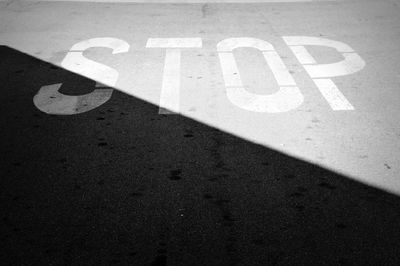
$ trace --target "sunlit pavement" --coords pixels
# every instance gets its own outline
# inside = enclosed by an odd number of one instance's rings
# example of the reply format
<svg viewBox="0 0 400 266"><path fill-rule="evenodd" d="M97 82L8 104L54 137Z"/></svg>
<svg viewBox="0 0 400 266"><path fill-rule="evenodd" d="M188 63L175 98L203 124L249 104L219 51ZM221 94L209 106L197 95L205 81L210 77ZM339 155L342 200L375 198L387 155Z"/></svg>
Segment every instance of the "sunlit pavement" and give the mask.
<svg viewBox="0 0 400 266"><path fill-rule="evenodd" d="M400 2L395 0L377 1L221 1L162 1L120 1L112 3L76 1L0 1L0 47L1 127L2 137L0 161L3 254L1 259L11 265L41 264L206 265L335 265L370 264L399 265L400 182L400 128L398 124L400 113Z"/></svg>

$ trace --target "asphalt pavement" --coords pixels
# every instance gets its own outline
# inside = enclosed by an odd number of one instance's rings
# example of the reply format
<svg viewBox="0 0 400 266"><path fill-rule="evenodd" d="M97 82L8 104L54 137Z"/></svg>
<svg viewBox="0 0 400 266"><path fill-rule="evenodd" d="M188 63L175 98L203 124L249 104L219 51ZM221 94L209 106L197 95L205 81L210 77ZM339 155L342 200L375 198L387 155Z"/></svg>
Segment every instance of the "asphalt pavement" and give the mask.
<svg viewBox="0 0 400 266"><path fill-rule="evenodd" d="M341 1L180 1L122 1L111 3L104 1L0 1L0 133L0 258L3 265L400 265L400 163L399 91L400 83L400 3L394 0L380 1L359 0Z"/></svg>

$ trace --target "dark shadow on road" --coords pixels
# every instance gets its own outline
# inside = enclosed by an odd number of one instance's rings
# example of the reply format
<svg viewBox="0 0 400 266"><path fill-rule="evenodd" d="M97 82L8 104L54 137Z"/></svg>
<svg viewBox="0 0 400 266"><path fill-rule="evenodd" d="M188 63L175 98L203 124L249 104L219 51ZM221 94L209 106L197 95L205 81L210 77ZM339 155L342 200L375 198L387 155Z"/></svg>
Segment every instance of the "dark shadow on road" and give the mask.
<svg viewBox="0 0 400 266"><path fill-rule="evenodd" d="M247 265L400 265L400 198L357 182L317 166L252 143L181 116L158 114L158 107L116 91L109 102L90 112L69 116L48 115L35 108L32 98L42 86L62 82L64 93L90 92L89 88L94 88L94 82L2 45L0 49L1 127L0 162L1 260L4 265Z"/></svg>

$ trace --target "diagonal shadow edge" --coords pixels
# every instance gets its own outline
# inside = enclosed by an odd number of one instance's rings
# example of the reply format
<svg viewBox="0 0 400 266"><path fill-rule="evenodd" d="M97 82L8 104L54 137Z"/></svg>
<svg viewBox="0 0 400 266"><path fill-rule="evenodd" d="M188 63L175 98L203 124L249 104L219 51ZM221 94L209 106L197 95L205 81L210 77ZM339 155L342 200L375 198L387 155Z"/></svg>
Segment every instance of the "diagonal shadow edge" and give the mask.
<svg viewBox="0 0 400 266"><path fill-rule="evenodd" d="M99 229L119 227L120 232L137 235L143 245L129 242L129 248L141 251L138 261L166 256L163 252L155 256L151 242L160 243L178 237L182 243L172 241L171 247L180 246L184 250L182 259L187 261L194 256L199 259L212 250L213 257L202 259L211 264L223 260L234 262L247 262L257 254L259 260L270 261L293 262L292 258L304 262L321 262L324 255L332 259L355 262L388 260L392 262L399 261L399 247L394 245L400 236L395 227L400 220L399 197L355 181L347 177L307 162L250 142L186 117L158 115L158 107L123 93L115 93L110 101L98 109L77 116L63 117L47 115L35 109L31 100L39 87L61 79L72 88L64 93L77 93L94 82L7 47L1 47L1 80L3 95L1 126L2 130L1 185L5 190L1 194L4 213L1 233L8 244L6 261L43 261L43 257L55 259L62 252L66 262L90 262L94 253L104 259L126 257L97 253L96 248L104 252L106 247L97 241L101 240L115 249L128 252L119 241L112 240L110 235ZM198 228L205 227L206 247L198 249L197 243L204 243L199 239L191 240L190 236L185 234L190 227ZM82 251L76 239L91 226L95 228L83 245L87 250ZM188 212L189 221L179 223L177 228L173 226L181 216L182 209ZM135 212L144 222L133 218L124 212ZM261 252L264 247L276 255L269 257ZM121 176L132 175L131 181L121 181ZM55 247L44 256L39 256L51 246ZM134 203L125 203L127 197L133 197ZM84 225L70 227L78 220ZM187 210L189 206L197 206L199 210ZM104 225L97 224L100 218L106 221ZM172 254L167 261L178 260ZM192 218L207 213L206 217ZM96 210L96 204L104 207Z"/></svg>
<svg viewBox="0 0 400 266"><path fill-rule="evenodd" d="M328 163L323 163L315 159L310 159L309 157L308 162L319 166L325 168L338 174L344 175L356 181L361 182L369 186L372 186L392 194L399 195L399 188L395 186L391 187L383 184L378 181L372 180L364 179L360 176L356 176L348 171L338 168L330 167ZM253 138L249 138L233 131L230 131L222 127L218 124L203 120L197 117L186 111L174 115L179 115L184 116L195 121L209 126L254 143L258 145L266 146L268 148L272 148L262 141L259 141ZM123 88L120 86L114 86L104 85L103 89L107 88L109 89L116 90L151 104L157 106L158 102L150 101L140 96L129 89ZM280 150L275 147L274 149L288 156L301 160L307 160L300 155L295 152L291 152L283 150ZM56 67L61 68L82 77L96 82L96 88L101 87L103 86L97 86L97 84L100 84L100 80L97 80L73 71L66 69L61 66L53 64L55 68ZM79 91L75 91L70 95L83 95L81 87ZM160 106L158 106L162 110L166 110L161 112L161 114L169 113L173 113ZM55 84L42 84L44 85L57 86L62 86L62 83L55 82ZM86 94L94 91L86 88ZM35 57L39 60L43 60L42 59ZM91 85L89 88L95 86ZM35 56L27 54L29 56ZM23 53L25 52L19 51Z"/></svg>

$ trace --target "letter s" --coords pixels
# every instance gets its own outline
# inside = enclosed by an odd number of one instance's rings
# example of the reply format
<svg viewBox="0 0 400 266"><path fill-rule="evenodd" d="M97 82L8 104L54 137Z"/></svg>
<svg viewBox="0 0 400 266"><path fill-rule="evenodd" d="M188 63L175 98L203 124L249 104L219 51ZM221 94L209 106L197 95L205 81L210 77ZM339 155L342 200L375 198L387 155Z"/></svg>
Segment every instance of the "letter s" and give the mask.
<svg viewBox="0 0 400 266"><path fill-rule="evenodd" d="M113 54L123 53L129 51L129 44L124 41L119 39L105 37L107 38L95 38L83 41L73 45L60 65L67 70L97 81L96 87L115 86L119 75L116 70L107 66L88 59L83 56L83 52L89 48L98 47L104 47L112 49ZM41 87L37 94L34 96L33 101L36 107L43 112L50 114L65 115L72 115L86 112L96 108L108 101L111 97L113 89L96 89L92 92L84 95L74 96L66 95L58 92L63 83L59 83Z"/></svg>

